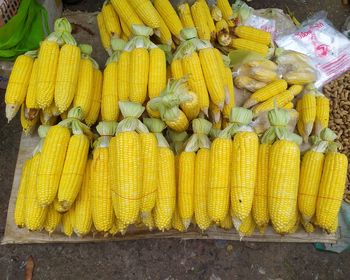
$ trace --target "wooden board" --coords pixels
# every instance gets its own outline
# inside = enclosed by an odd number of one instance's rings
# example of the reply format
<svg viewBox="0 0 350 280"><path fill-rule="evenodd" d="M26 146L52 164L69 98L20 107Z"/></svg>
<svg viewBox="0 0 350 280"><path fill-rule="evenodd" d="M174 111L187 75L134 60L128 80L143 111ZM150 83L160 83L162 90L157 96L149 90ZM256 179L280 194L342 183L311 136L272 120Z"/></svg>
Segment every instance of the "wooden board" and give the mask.
<svg viewBox="0 0 350 280"><path fill-rule="evenodd" d="M6 244L49 243L73 243L92 242L115 241L132 240L156 238L171 238L194 239L210 239L233 240L260 242L284 242L307 243L321 242L324 243L335 243L339 237L340 233L328 235L319 230L311 234L306 233L301 229L296 233L283 236L274 233L270 226L263 236L257 232L249 237L241 237L233 230L229 231L214 227L203 233L197 228L191 228L188 232L182 233L173 230L165 232L155 231L151 232L143 228L131 227L125 236L118 235L114 237L91 236L87 236L82 239L78 237L73 237L69 238L60 233L54 233L51 237L45 232L30 232L26 229L19 229L14 223L13 216L22 167L26 159L30 158L33 150L39 141L38 136L27 137L22 134L11 194L9 203L7 219L4 237L1 243Z"/></svg>

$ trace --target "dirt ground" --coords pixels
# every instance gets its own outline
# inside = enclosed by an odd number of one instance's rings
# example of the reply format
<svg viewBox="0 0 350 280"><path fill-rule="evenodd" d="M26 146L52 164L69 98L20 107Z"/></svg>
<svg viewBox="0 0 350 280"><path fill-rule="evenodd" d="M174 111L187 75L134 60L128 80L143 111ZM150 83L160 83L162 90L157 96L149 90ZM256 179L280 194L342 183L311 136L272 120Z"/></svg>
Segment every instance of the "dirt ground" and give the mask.
<svg viewBox="0 0 350 280"><path fill-rule="evenodd" d="M5 279L13 280L23 279L25 261L31 254L35 262L34 279L167 279L208 279L212 280L237 279L338 279L349 279L350 271L350 252L339 254L319 252L310 244L291 244L255 243L215 241L197 241L175 240L152 240L91 244L19 245L0 246L0 280ZM1 98L0 111L0 185L2 190L0 198L0 238L3 234L7 209L17 155L21 130L18 117L8 125L5 116L4 91L0 91ZM288 0L290 1L273 0L259 1L255 0L250 3L255 8L270 7L278 7L283 8L287 5L302 20L321 9L328 11L329 17L337 27L341 26L349 14L350 9L341 5L341 0L306 1ZM101 7L103 1L83 1L77 5L65 6L72 10L95 11Z"/></svg>

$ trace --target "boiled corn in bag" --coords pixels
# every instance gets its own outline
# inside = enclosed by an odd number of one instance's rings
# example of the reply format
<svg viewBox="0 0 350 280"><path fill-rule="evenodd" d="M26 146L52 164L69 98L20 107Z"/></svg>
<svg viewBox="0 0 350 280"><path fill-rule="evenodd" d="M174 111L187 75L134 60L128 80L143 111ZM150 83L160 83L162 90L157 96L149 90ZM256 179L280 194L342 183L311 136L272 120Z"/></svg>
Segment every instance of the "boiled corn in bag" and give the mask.
<svg viewBox="0 0 350 280"><path fill-rule="evenodd" d="M288 131L287 126L290 119L290 115L288 111L276 108L268 112L268 118L271 126L264 134L262 138L262 142L272 144L270 151L268 179L268 208L271 222L275 231L281 234L286 234L294 227L298 220L297 210L297 200L299 180L300 164L300 151L299 146L302 141L301 137Z"/></svg>

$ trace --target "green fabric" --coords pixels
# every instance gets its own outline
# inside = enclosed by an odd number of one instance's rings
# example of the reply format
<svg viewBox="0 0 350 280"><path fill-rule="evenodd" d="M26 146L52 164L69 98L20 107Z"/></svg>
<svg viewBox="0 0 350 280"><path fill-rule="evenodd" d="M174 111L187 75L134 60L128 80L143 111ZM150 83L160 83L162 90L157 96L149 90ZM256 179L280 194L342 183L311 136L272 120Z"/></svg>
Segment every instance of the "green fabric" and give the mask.
<svg viewBox="0 0 350 280"><path fill-rule="evenodd" d="M17 14L8 21L4 26L0 28L0 59L7 60L14 59L19 55L27 51L39 48L39 43L45 38L49 31L47 16L47 11L39 4L34 0L22 0L19 8Z"/></svg>

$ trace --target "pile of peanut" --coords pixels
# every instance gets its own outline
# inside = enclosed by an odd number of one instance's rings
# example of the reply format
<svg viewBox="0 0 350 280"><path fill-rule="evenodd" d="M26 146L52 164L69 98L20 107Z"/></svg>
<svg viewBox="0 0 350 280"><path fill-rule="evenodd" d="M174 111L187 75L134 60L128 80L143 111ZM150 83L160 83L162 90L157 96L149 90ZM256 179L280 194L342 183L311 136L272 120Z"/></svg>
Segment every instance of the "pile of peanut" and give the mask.
<svg viewBox="0 0 350 280"><path fill-rule="evenodd" d="M338 140L342 146L341 151L345 154L350 158L350 71L342 76L326 85L323 89L323 93L330 99L330 119L329 126L338 136ZM347 184L347 188L345 192L344 200L350 203L350 169L348 166Z"/></svg>

